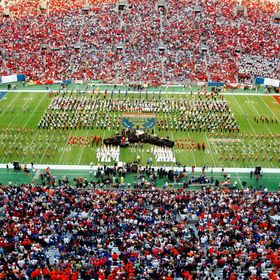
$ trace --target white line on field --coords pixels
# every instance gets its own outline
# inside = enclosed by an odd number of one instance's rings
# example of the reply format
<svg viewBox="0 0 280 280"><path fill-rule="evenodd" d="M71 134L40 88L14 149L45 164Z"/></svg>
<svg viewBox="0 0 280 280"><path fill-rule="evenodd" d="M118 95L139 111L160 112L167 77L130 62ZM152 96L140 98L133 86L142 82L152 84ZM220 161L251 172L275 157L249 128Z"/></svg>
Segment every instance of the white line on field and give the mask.
<svg viewBox="0 0 280 280"><path fill-rule="evenodd" d="M60 165L63 158L64 154L66 150L67 144L68 146L68 141L72 133L72 130L70 130L70 133L68 135L68 139L66 139L66 142L64 146L63 147L63 148L59 162Z"/></svg>
<svg viewBox="0 0 280 280"><path fill-rule="evenodd" d="M210 150L210 152L213 162L214 166L218 166L216 164L216 162L213 155L210 143L208 140L208 137L205 131L205 136L207 144Z"/></svg>
<svg viewBox="0 0 280 280"><path fill-rule="evenodd" d="M261 116L253 103L249 102L251 106L252 108L253 106L253 108L258 115L259 116ZM272 135L273 135L272 131L270 129L265 122L265 125L267 129L270 133ZM248 96L245 97L250 101L250 98L249 100Z"/></svg>
<svg viewBox="0 0 280 280"><path fill-rule="evenodd" d="M6 108L6 110L3 109L3 111L0 115L1 118L2 116L5 112L8 112L8 110L19 96L21 95L17 94L14 94L14 98L11 100L10 101L8 104L9 104Z"/></svg>
<svg viewBox="0 0 280 280"><path fill-rule="evenodd" d="M33 116L34 114L37 110L41 103L43 102L47 95L45 95L45 97L41 99L41 100L33 111L30 115L28 119L26 121L23 127L21 128L25 128L27 124ZM21 136L20 132L17 137L15 137L14 141L11 145L11 148L17 141L17 139ZM9 127L11 123L10 123L8 127ZM28 99L27 103L29 101ZM3 163L3 160L2 161Z"/></svg>
<svg viewBox="0 0 280 280"><path fill-rule="evenodd" d="M255 130L250 122L246 116L246 115L243 110L241 106L239 104L234 95L233 96L235 101L243 114L244 115L246 120L252 129L255 135L257 135L256 131ZM274 169L274 166L271 162L271 164ZM259 112L255 109L257 112L257 113ZM268 156L268 155L266 152L267 156Z"/></svg>
<svg viewBox="0 0 280 280"><path fill-rule="evenodd" d="M258 96L265 105L269 110L272 114L277 120L279 123L279 119L278 118L276 114L275 116L275 114L269 107L263 99L259 96Z"/></svg>
<svg viewBox="0 0 280 280"><path fill-rule="evenodd" d="M79 166L82 158L82 157L85 145L83 145L83 146L80 153L79 160ZM85 138L89 137L88 136L89 129L88 131L87 129L86 137Z"/></svg>

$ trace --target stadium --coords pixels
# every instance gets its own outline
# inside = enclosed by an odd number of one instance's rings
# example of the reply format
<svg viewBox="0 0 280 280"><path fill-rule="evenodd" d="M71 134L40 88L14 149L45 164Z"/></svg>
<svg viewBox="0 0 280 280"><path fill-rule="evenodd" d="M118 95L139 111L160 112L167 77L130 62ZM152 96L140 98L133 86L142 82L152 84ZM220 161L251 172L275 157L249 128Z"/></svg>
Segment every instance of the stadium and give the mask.
<svg viewBox="0 0 280 280"><path fill-rule="evenodd" d="M63 0L0 0L0 273L0 279L38 279L155 280L245 280L280 279L280 46L280 1L250 0Z"/></svg>

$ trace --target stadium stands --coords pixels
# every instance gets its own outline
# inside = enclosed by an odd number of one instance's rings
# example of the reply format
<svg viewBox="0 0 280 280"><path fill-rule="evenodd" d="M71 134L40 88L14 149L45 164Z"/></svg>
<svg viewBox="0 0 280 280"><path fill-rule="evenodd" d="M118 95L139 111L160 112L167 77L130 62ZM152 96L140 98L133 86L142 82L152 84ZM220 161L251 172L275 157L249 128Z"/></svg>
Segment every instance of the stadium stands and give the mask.
<svg viewBox="0 0 280 280"><path fill-rule="evenodd" d="M0 192L1 220L0 252L1 256L0 279L36 279L42 276L46 279L124 279L207 279L277 279L280 267L279 256L279 221L269 218L279 213L279 193L243 190L230 191L226 189L198 191L181 190L150 190L144 189L124 190L80 189L67 186L64 180L59 188L51 187L52 178L45 173L45 183L38 185L21 185L1 187Z"/></svg>
<svg viewBox="0 0 280 280"><path fill-rule="evenodd" d="M80 177L76 177L72 187L67 178L58 181L48 170L40 175L42 183L0 186L0 279L117 279L163 279L167 280L234 279L279 279L280 261L279 241L280 231L279 215L280 193L247 189L235 190L236 184L232 184L228 175L221 184L212 176L186 176L186 172L168 171L162 168L135 173L135 184L124 186L124 178L127 174L126 166L119 174L99 168L95 177L101 181L96 184ZM50 80L98 80L108 83L142 83L154 85L166 83L184 83L188 81L214 81L251 83L256 76L279 79L280 71L280 28L273 19L278 7L272 2L241 0L169 0L165 1L147 0L130 0L119 8L115 1L80 0L62 1L2 0L0 4L0 12L5 15L0 21L0 76L22 73L30 80L40 83ZM201 131L215 133L229 132L233 141L228 143L216 137L211 145L223 156L225 149L237 152L230 159L251 160L251 146L264 152L264 159L273 157L279 149L272 134L246 135L250 140L241 159L233 133L240 132L234 116L225 101L214 96L208 98L206 94L195 101L154 100L144 101L81 100L65 97L55 97L37 125L41 130L61 128L75 130L79 128L120 130L120 116L108 116L105 112L125 110L132 113L140 105L149 112L174 113L173 119L159 118L158 123L161 131ZM97 146L97 159L101 162L120 161L119 148L103 146L101 135L62 137L70 145ZM16 128L2 128L3 141L15 143L15 135L22 134L28 143L34 129ZM152 148L157 163L172 162L179 166L172 151L166 148ZM174 141L178 148L205 150L205 144L186 138ZM276 117L266 118L261 115L254 118L255 122L279 124ZM154 188L157 177L167 182L160 189ZM18 155L18 146L24 158L24 151L20 142L14 151ZM189 186L202 187L202 191L190 191ZM5 151L5 146L2 153L12 158L12 150ZM181 189L171 188L168 183L180 184ZM185 111L190 111L191 118L182 116ZM41 148L34 146L33 155L37 149L41 158ZM86 108L86 117L79 109ZM45 154L49 159L52 150ZM14 115L14 106L9 111ZM91 168L90 176L95 176Z"/></svg>
<svg viewBox="0 0 280 280"><path fill-rule="evenodd" d="M279 78L279 43L277 39L280 35L279 26L271 20L277 9L276 4L265 1L242 1L241 11L245 10L244 14L237 12L237 1L192 1L188 0L178 1L166 1L163 8L157 9L157 1L140 1L130 1L123 11L118 11L116 3L88 1L89 11L83 12L83 1L50 1L48 13L38 13L38 1L10 1L6 7L12 11L14 20L1 19L0 44L0 75L19 73L26 74L29 80L42 81L53 79L99 80L109 83L128 83L138 81L149 84L175 83L189 81L198 81L251 82L257 75L270 78ZM257 65L251 62L257 60Z"/></svg>

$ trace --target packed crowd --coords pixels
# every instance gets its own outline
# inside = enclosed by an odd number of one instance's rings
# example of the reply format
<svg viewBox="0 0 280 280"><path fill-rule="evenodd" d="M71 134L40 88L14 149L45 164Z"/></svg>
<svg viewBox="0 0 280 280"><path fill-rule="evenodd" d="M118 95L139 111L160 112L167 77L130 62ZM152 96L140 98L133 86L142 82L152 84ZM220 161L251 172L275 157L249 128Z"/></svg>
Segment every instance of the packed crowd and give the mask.
<svg viewBox="0 0 280 280"><path fill-rule="evenodd" d="M141 99L130 100L129 98L122 100L102 99L98 96L95 98L81 97L83 98L73 97L55 97L39 121L38 128L49 129L75 130L80 129L94 129L119 130L121 122L121 112L132 112L136 113L149 112L155 113L157 118L157 127L159 131L204 131L213 132L219 130L232 133L239 132L239 127L232 112L226 101L221 96L209 94L207 95L201 95L197 98L190 96L184 98L180 97L179 99L172 98L147 100Z"/></svg>
<svg viewBox="0 0 280 280"><path fill-rule="evenodd" d="M243 190L239 191L232 191L221 189L209 191L167 190L116 190L80 189L69 187L51 188L44 185L23 185L1 187L0 192L1 219L0 224L0 248L1 254L0 279L34 279L42 276L46 279L162 279L170 280L179 277L187 280L196 279L266 279L279 280L279 239L280 233L279 222L272 220L270 217L279 213L280 197L278 193Z"/></svg>
<svg viewBox="0 0 280 280"><path fill-rule="evenodd" d="M82 11L83 1L50 1L48 13L38 15L36 1L9 1L7 5L15 15L14 21L1 19L0 39L0 75L23 73L30 80L40 81L69 79L84 80L90 79L103 81L109 83L118 83L142 82L147 84L176 83L188 80L195 81L204 81L209 80L231 82L243 81L249 82L257 75L272 78L279 78L279 45L276 41L279 36L279 28L272 20L272 15L277 12L277 4L266 1L240 1L247 10L247 16L240 16L236 12L237 1L196 1L186 0L174 2L165 0L165 7L158 9L156 0L143 1L139 0L128 1L128 5L121 12L116 8L117 4L92 0L87 2L92 5L87 13ZM198 5L202 12L195 12ZM22 9L22 18L18 15ZM253 65L257 59L257 66Z"/></svg>

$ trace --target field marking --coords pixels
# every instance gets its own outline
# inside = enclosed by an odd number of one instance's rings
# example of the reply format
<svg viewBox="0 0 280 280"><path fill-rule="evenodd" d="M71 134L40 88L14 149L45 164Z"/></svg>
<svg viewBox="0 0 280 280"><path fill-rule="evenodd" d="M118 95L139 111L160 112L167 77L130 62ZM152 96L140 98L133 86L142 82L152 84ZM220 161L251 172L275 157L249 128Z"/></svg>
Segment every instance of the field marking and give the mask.
<svg viewBox="0 0 280 280"><path fill-rule="evenodd" d="M41 162L44 157L46 153L47 147L49 146L46 146L45 150L41 157L39 161L41 165L42 162ZM48 144L51 148L50 142L51 144L51 141L54 137L55 133L53 133L50 138L51 139L47 139L49 140L49 144Z"/></svg>
<svg viewBox="0 0 280 280"><path fill-rule="evenodd" d="M206 141L209 147L211 156L213 161L214 166L216 166L216 162L214 158L210 143L208 140L208 138L206 132L204 132L205 134Z"/></svg>
<svg viewBox="0 0 280 280"><path fill-rule="evenodd" d="M104 135L105 133L107 131L104 131ZM37 131L37 133L38 133L38 132ZM173 135L173 132L172 133ZM71 133L70 134L71 136ZM103 137L104 139L104 136ZM34 139L33 138L33 140L34 140ZM243 142L243 144L244 144L244 143ZM67 152L67 149L66 150ZM194 153L193 154L194 156ZM213 154L212 155L213 157Z"/></svg>
<svg viewBox="0 0 280 280"><path fill-rule="evenodd" d="M170 124L172 125L171 136L173 141L174 141L173 128L173 121L172 118ZM166 85L165 92L166 99L168 99L167 94L168 85L167 87ZM169 114L168 116L170 121L171 115ZM174 155L175 157L175 152Z"/></svg>
<svg viewBox="0 0 280 280"><path fill-rule="evenodd" d="M70 130L69 134L68 135L68 140L67 138L66 142L63 147L64 148L62 152L60 157L59 164L61 164L62 160L66 150L67 144L68 146L68 141L69 137L71 137L73 130ZM102 141L103 141L105 133L105 129L106 130L105 128L103 132ZM81 97L83 98L86 99L90 99L86 96ZM80 154L79 160L81 160L81 157L83 152L82 150L81 156ZM95 94L94 99L97 99L97 95L96 96ZM96 148L95 150L95 157L96 155ZM84 130L80 130L78 131L82 131ZM87 130L87 134L88 136L88 132ZM92 130L95 131L95 130L96 129ZM84 147L83 148L84 150Z"/></svg>
<svg viewBox="0 0 280 280"><path fill-rule="evenodd" d="M259 116L261 116L256 108L254 104L251 104L251 108L252 106L253 108ZM273 135L272 131L270 129L265 122L265 126L270 133L272 135ZM247 96L246 97L249 101L249 98Z"/></svg>
<svg viewBox="0 0 280 280"><path fill-rule="evenodd" d="M278 95L273 95L273 98L277 101L272 102L275 104L280 104L280 96Z"/></svg>
<svg viewBox="0 0 280 280"><path fill-rule="evenodd" d="M1 118L3 114L4 115L5 112L8 112L8 110L20 95L21 94L15 94L14 98L12 98L8 104L10 105L6 106L6 109L4 110L3 111L0 115Z"/></svg>
<svg viewBox="0 0 280 280"><path fill-rule="evenodd" d="M8 93L8 91L0 91L0 101L3 100L4 100L8 97L6 97Z"/></svg>
<svg viewBox="0 0 280 280"><path fill-rule="evenodd" d="M21 128L25 128L25 127L32 117L37 110L40 105L45 99L47 96L46 94L45 97L41 99L41 100L33 111L30 115L28 119L26 121L23 127ZM20 134L19 133L17 137L15 137L14 141L10 146L10 147L14 146L14 145L19 137L22 135ZM1 162L2 164L5 158L3 158L3 160ZM17 115L19 113L18 111ZM8 128L10 126L9 124Z"/></svg>
<svg viewBox="0 0 280 280"><path fill-rule="evenodd" d="M197 166L196 159L195 158L193 149L192 148L192 153L194 161L195 168ZM189 131L188 132L189 139L191 139L191 137Z"/></svg>
<svg viewBox="0 0 280 280"><path fill-rule="evenodd" d="M73 130L70 130L69 134L68 135L68 140L67 138L66 142L63 147L63 152L62 150L61 156L59 162L60 165L62 160L62 159L66 150L67 144L68 146L68 141L71 136Z"/></svg>
<svg viewBox="0 0 280 280"><path fill-rule="evenodd" d="M245 150L246 152L246 147L244 139L241 139L241 143L242 143ZM250 161L253 167L254 166L256 165L256 162L251 159L250 160ZM234 167L235 167L235 166L234 165Z"/></svg>
<svg viewBox="0 0 280 280"><path fill-rule="evenodd" d="M14 114L14 112L12 113L14 116L7 127L8 129L12 123L15 119L19 113L23 113L19 111L18 112ZM23 108L29 101L28 100L24 103ZM34 115L34 112L33 113Z"/></svg>
<svg viewBox="0 0 280 280"><path fill-rule="evenodd" d="M246 116L246 115L243 110L242 108L236 99L234 95L233 96L234 100L237 105L244 116L247 122L250 126L256 137L257 134L255 130L250 122ZM241 139L242 144L243 142L243 146L245 149L246 151L246 146L244 141L244 137L243 139ZM250 160L252 165L254 166L255 162L251 159Z"/></svg>
<svg viewBox="0 0 280 280"><path fill-rule="evenodd" d="M234 98L234 94L233 96L235 101L240 109L242 113L245 117L246 120L252 129L256 137L256 135L258 135L250 122L246 116L246 115L243 110L239 103L237 101L235 97ZM274 169L274 165L270 162L270 163ZM269 155L265 152L265 153L267 156Z"/></svg>
<svg viewBox="0 0 280 280"><path fill-rule="evenodd" d="M272 136L274 135L266 123L265 122L265 126L269 132ZM254 109L259 116L261 116L258 111L254 105L255 104L251 104L251 107L252 105ZM268 153L266 153L266 154L269 160L269 158L270 158ZM270 162L272 166L273 168L274 166L272 162ZM249 99L247 95L246 97L248 99Z"/></svg>
<svg viewBox="0 0 280 280"><path fill-rule="evenodd" d="M34 137L33 137L31 142L28 146L28 148L31 148L33 143L34 142L36 138L38 133L39 133L39 129L38 129ZM22 163L25 158L24 155L21 160Z"/></svg>
<svg viewBox="0 0 280 280"><path fill-rule="evenodd" d="M259 97L258 95L259 99L261 99L261 100L269 110L272 114L277 120L279 123L279 120L277 116L276 114L275 116L275 114L266 103L260 96Z"/></svg>
<svg viewBox="0 0 280 280"><path fill-rule="evenodd" d="M82 156L83 152L85 147L85 145L83 145L83 146L80 153L79 160L79 166L82 158ZM89 131L89 130L87 130L86 137L87 139Z"/></svg>
<svg viewBox="0 0 280 280"><path fill-rule="evenodd" d="M33 114L32 112L22 128L26 128L25 127L31 118L37 110L40 105L45 99L47 96L46 94L45 97L41 99L41 100L36 107L34 111L33 109ZM28 102L27 100L24 105ZM16 114L17 115L19 112Z"/></svg>
<svg viewBox="0 0 280 280"><path fill-rule="evenodd" d="M243 115L243 117L244 115L247 122L250 126L255 135L257 135L257 134L251 123L249 121L247 117L247 113L246 115L245 113L240 105L236 99L234 95L233 96L233 97L235 101L235 102L239 108Z"/></svg>

